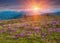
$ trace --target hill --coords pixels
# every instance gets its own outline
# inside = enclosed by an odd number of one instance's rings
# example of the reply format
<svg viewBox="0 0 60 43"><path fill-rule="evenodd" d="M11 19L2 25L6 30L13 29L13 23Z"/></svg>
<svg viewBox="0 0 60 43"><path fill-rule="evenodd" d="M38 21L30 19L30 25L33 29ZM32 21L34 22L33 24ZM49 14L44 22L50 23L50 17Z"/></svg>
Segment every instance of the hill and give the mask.
<svg viewBox="0 0 60 43"><path fill-rule="evenodd" d="M25 12L20 11L22 12L10 11L1 11L0 14L0 20L3 20L14 19L23 17L24 13Z"/></svg>

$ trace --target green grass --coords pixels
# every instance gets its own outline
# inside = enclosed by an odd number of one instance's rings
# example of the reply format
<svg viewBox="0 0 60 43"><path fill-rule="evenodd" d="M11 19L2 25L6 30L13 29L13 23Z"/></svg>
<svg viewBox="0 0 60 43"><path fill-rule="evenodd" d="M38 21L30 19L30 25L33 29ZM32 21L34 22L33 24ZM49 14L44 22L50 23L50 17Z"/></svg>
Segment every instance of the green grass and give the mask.
<svg viewBox="0 0 60 43"><path fill-rule="evenodd" d="M55 21L50 20L53 19L53 16L52 18L50 16L48 20L48 16L47 18L47 22L43 21L44 20L46 19L35 21L37 22L31 21L30 23L30 20L25 20L25 22L23 21L22 23L20 19L12 20L10 20L6 21L8 20L0 22L0 30L4 30L4 32L0 33L0 43L59 43L60 41L59 42L60 38L60 32L58 32L54 31L49 34L48 31L48 29L53 28L53 29L60 28L60 25L58 24L54 25L54 28L53 25L50 24L50 23ZM33 28L34 26L37 27L42 27L42 30L40 30L40 31L36 33ZM19 34L22 33L26 35L24 37L20 36L17 36L15 37L16 34ZM21 26L21 27L17 24L22 24L20 23L27 24L26 26ZM45 37L40 34L44 34L45 32L47 35ZM32 32L32 33L28 35L27 33L28 31ZM11 31L9 33L8 28L11 28ZM15 33L13 30L17 29ZM57 21L57 24L59 20L54 20ZM46 25L46 24L48 24L47 28ZM10 25L11 26L8 25L9 23ZM41 29L41 28L37 28L40 29ZM45 40L43 39L46 38ZM56 18L54 18L54 19L55 19ZM23 19L22 18L22 20L23 20ZM12 23L12 21L13 21L13 22ZM25 23L26 22L28 23ZM34 25L34 23L35 23L35 24ZM4 25L6 26L3 26ZM32 25L33 25L33 26L32 27ZM19 27L18 28L18 26L19 26ZM27 29L27 27L28 27L28 28Z"/></svg>

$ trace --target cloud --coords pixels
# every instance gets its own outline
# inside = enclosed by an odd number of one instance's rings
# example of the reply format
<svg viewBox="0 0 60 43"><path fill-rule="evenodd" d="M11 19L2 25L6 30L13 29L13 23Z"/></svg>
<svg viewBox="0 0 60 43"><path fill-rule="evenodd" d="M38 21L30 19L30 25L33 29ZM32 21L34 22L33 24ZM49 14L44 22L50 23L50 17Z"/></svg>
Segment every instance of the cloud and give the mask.
<svg viewBox="0 0 60 43"><path fill-rule="evenodd" d="M20 0L0 0L0 6L7 6L18 5L18 1Z"/></svg>
<svg viewBox="0 0 60 43"><path fill-rule="evenodd" d="M24 8L30 4L32 4L32 2L35 2L41 5L45 8L60 8L60 0L0 0L0 9L3 8L1 9L5 8L9 9L7 8L15 9ZM25 5L26 5L26 6L25 7ZM22 8L22 6L23 6L23 7Z"/></svg>

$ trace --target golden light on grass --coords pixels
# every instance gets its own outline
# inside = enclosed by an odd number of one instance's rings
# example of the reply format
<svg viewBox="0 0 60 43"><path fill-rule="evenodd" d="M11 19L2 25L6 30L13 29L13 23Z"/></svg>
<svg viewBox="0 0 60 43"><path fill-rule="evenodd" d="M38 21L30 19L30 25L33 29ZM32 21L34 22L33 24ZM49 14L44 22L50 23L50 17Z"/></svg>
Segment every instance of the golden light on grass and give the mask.
<svg viewBox="0 0 60 43"><path fill-rule="evenodd" d="M33 13L31 14L33 15L32 18L34 21L37 21L39 18L38 14L39 16L39 10L40 10L39 6L35 4L36 5L31 6L33 7L31 8Z"/></svg>

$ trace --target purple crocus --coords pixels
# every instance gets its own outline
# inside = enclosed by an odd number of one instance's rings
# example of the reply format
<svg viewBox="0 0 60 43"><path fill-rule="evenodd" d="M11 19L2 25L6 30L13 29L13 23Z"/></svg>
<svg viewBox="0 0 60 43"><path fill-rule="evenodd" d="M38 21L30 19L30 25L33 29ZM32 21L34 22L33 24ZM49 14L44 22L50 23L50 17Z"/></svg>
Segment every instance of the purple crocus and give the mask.
<svg viewBox="0 0 60 43"><path fill-rule="evenodd" d="M53 28L49 28L48 31L49 32L53 32L55 30Z"/></svg>
<svg viewBox="0 0 60 43"><path fill-rule="evenodd" d="M11 28L8 28L7 31L10 32L11 32Z"/></svg>
<svg viewBox="0 0 60 43"><path fill-rule="evenodd" d="M22 33L14 35L17 37L24 37L26 35Z"/></svg>
<svg viewBox="0 0 60 43"><path fill-rule="evenodd" d="M27 35L31 35L33 33L31 31L27 31Z"/></svg>
<svg viewBox="0 0 60 43"><path fill-rule="evenodd" d="M49 28L48 30L48 34L52 33L53 31L54 33L54 28Z"/></svg>
<svg viewBox="0 0 60 43"><path fill-rule="evenodd" d="M33 27L33 29L39 29L39 27Z"/></svg>
<svg viewBox="0 0 60 43"><path fill-rule="evenodd" d="M0 33L3 33L4 31L5 30L0 30Z"/></svg>
<svg viewBox="0 0 60 43"><path fill-rule="evenodd" d="M31 34L31 31L26 32L29 34Z"/></svg>
<svg viewBox="0 0 60 43"><path fill-rule="evenodd" d="M17 29L13 29L9 28L6 30L9 32L16 32Z"/></svg>
<svg viewBox="0 0 60 43"><path fill-rule="evenodd" d="M57 24L56 21L55 21L50 24L55 25Z"/></svg>
<svg viewBox="0 0 60 43"><path fill-rule="evenodd" d="M60 32L60 28L56 28L56 32Z"/></svg>
<svg viewBox="0 0 60 43"><path fill-rule="evenodd" d="M20 34L18 35L20 36L26 36L22 33Z"/></svg>
<svg viewBox="0 0 60 43"><path fill-rule="evenodd" d="M36 33L39 33L41 31L38 29L34 29L35 34Z"/></svg>
<svg viewBox="0 0 60 43"><path fill-rule="evenodd" d="M5 23L3 26L2 24L2 27L6 27Z"/></svg>
<svg viewBox="0 0 60 43"><path fill-rule="evenodd" d="M47 33L43 33L42 32L41 37L45 38L47 35Z"/></svg>

